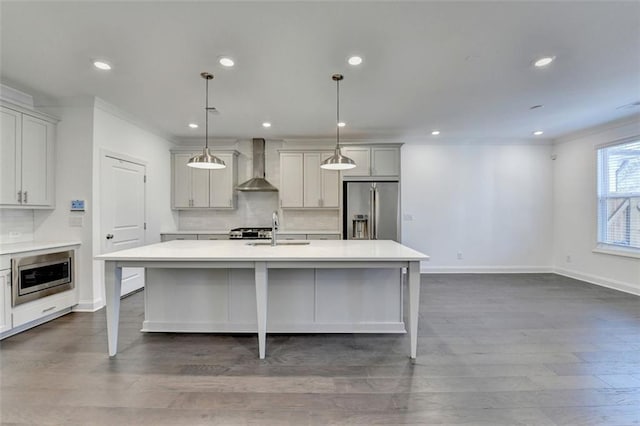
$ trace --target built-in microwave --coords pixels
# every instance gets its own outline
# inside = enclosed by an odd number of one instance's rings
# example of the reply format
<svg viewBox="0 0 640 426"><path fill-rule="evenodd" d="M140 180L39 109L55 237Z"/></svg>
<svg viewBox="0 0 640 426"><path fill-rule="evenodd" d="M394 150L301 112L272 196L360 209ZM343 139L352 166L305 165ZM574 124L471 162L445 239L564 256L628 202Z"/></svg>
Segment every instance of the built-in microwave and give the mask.
<svg viewBox="0 0 640 426"><path fill-rule="evenodd" d="M65 251L38 255L12 258L12 305L14 306L74 288L73 272L74 262L74 250Z"/></svg>

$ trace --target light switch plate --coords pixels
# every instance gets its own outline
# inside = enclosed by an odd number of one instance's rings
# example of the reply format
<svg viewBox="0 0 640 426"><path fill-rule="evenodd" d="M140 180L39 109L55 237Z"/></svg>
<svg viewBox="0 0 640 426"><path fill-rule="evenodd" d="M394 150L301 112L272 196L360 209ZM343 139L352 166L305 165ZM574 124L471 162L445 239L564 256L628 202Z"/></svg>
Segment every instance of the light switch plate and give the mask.
<svg viewBox="0 0 640 426"><path fill-rule="evenodd" d="M80 216L71 216L69 219L69 226L72 227L83 227L83 216L79 215Z"/></svg>
<svg viewBox="0 0 640 426"><path fill-rule="evenodd" d="M71 206L70 210L73 211L85 211L85 200L71 200Z"/></svg>

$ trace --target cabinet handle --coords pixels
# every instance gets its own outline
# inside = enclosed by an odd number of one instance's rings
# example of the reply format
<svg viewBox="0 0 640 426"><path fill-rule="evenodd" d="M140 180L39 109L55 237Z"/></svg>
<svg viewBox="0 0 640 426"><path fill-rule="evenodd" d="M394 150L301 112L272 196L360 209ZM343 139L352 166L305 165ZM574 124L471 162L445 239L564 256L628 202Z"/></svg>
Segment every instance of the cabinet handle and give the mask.
<svg viewBox="0 0 640 426"><path fill-rule="evenodd" d="M22 191L18 191L17 195L18 199L18 203L22 203Z"/></svg>
<svg viewBox="0 0 640 426"><path fill-rule="evenodd" d="M42 314L43 313L54 310L56 307L57 306L53 306L42 310Z"/></svg>
<svg viewBox="0 0 640 426"><path fill-rule="evenodd" d="M24 203L28 203L28 201L27 196L28 198L28 192L26 191L24 191Z"/></svg>

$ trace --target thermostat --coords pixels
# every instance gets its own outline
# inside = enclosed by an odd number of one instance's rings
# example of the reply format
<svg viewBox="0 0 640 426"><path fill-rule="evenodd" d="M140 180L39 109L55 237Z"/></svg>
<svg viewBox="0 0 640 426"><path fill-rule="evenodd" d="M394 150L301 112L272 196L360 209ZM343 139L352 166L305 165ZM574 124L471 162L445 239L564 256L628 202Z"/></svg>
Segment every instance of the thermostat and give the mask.
<svg viewBox="0 0 640 426"><path fill-rule="evenodd" d="M85 200L71 200L71 206L70 210L73 211L85 211Z"/></svg>

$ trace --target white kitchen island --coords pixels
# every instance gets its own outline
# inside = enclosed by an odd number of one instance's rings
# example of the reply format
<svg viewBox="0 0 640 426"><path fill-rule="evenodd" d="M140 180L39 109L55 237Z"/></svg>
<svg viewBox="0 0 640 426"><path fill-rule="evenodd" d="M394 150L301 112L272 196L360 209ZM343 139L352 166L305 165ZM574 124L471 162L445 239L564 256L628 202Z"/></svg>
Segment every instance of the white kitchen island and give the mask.
<svg viewBox="0 0 640 426"><path fill-rule="evenodd" d="M402 269L407 268L409 309L410 357L416 357L420 277L420 261L428 260L428 256L393 241L382 240L372 241L310 241L307 245L286 243L273 247L269 245L250 245L246 240L226 241L175 240L97 256L97 260L105 260L105 278L109 356L115 356L117 352L121 275L122 267L146 267L145 316L142 332L257 332L260 358L266 357L266 332L379 333L404 333Z"/></svg>

